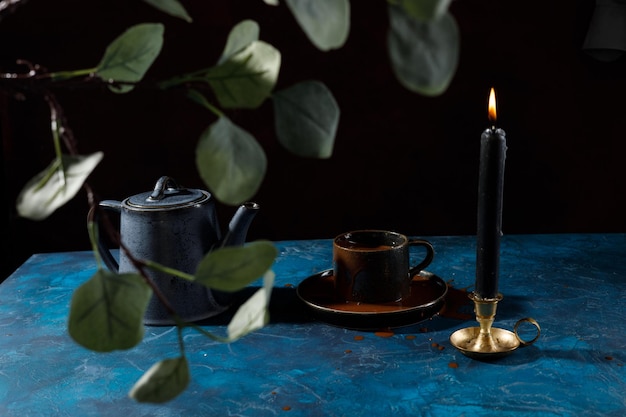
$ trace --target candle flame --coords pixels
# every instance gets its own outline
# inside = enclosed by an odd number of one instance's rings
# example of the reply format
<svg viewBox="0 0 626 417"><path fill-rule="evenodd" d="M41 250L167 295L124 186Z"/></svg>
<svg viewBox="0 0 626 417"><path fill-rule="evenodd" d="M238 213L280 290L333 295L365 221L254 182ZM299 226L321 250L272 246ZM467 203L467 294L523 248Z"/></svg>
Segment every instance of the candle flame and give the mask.
<svg viewBox="0 0 626 417"><path fill-rule="evenodd" d="M492 87L490 91L488 109L488 113L489 121L490 121L495 124L495 123L497 119L496 104L496 100L494 88Z"/></svg>

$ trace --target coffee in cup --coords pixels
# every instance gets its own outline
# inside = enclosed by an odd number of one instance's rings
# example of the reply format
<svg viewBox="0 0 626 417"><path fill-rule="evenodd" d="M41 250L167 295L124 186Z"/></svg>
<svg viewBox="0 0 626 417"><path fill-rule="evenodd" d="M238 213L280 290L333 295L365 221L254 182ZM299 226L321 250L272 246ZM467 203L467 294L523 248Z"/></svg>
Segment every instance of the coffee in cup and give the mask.
<svg viewBox="0 0 626 417"><path fill-rule="evenodd" d="M430 264L434 256L434 249L430 242L422 239L410 239L405 235L391 231L379 230L357 230L338 235L333 242L333 263L335 283L335 294L338 300L366 303L381 303L396 302L409 295L410 291L410 284L413 277ZM425 258L415 266L410 266L410 246L423 246L426 251Z"/></svg>

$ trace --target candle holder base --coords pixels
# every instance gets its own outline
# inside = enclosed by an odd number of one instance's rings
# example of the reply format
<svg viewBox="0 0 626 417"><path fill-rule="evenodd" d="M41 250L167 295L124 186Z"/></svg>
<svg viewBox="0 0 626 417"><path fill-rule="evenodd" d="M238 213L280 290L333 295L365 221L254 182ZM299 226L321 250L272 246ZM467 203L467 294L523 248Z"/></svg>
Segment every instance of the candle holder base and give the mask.
<svg viewBox="0 0 626 417"><path fill-rule="evenodd" d="M532 344L539 338L541 330L539 325L533 318L523 318L516 323L513 332L504 329L491 327L495 318L498 302L502 300L502 295L498 294L496 298L490 299L485 299L478 297L474 292L468 295L474 301L475 307L476 319L479 323L481 327L471 327L458 330L453 333L450 337L450 341L452 345L465 355L474 359L488 360L500 358L509 354L521 346L526 346ZM536 327L537 331L536 335L532 340L528 341L521 339L518 333L518 327L522 322L527 322Z"/></svg>
<svg viewBox="0 0 626 417"><path fill-rule="evenodd" d="M492 328L489 335L482 334L480 327L472 327L458 330L450 336L450 341L454 347L467 356L476 359L496 359L508 355L520 346L520 343L513 332L499 328Z"/></svg>

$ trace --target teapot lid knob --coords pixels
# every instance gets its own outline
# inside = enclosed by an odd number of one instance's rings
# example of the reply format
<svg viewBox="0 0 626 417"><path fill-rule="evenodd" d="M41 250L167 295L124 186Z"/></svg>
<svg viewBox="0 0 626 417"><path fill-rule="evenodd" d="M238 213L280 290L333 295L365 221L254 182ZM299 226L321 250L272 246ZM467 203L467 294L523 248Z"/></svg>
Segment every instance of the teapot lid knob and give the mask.
<svg viewBox="0 0 626 417"><path fill-rule="evenodd" d="M174 179L170 177L166 176L161 176L156 184L153 191L147 199L151 201L163 199L166 190L175 190L180 188Z"/></svg>
<svg viewBox="0 0 626 417"><path fill-rule="evenodd" d="M124 200L124 207L133 210L143 211L144 210L156 210L182 208L203 204L210 200L211 196L208 192L196 189L189 189L179 186L175 180L167 176L162 176L156 183L153 191L149 191L132 196Z"/></svg>

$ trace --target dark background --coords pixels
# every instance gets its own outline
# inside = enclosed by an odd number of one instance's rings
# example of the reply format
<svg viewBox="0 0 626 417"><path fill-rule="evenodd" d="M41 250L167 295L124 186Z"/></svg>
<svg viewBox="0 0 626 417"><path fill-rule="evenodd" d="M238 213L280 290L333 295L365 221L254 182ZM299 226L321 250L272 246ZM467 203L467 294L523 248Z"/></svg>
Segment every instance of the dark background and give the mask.
<svg viewBox="0 0 626 417"><path fill-rule="evenodd" d="M278 90L307 79L319 79L331 89L342 111L334 152L330 160L306 160L289 154L275 140L271 102L258 109L229 112L229 117L256 136L268 155L268 174L255 199L263 207L251 227L248 238L285 239L327 238L354 228L384 228L419 236L475 233L479 138L487 125L487 95L492 85L498 93L498 125L507 132L508 150L506 165L503 225L504 233L625 232L626 68L626 58L609 63L595 61L581 50L594 6L593 0L534 2L487 0L456 0L450 5L461 31L461 62L452 84L444 94L432 99L405 90L392 75L386 49L387 15L385 0L352 0L351 33L344 48L320 53L307 39L284 4L272 8L260 0L182 1L195 21L190 24L165 15L137 0L30 0L0 20L0 72L16 71L15 59L22 58L56 71L95 67L108 44L133 23L162 21L166 26L164 49L145 79L155 80L215 64L231 27L246 17L259 21L262 39L283 52ZM120 199L151 189L158 178L168 174L187 187L205 188L194 167L194 150L200 133L214 120L213 115L176 93L144 88L119 96L99 88L55 89L83 155L102 149L106 156L88 181L101 199ZM0 122L2 142L2 276L6 276L32 253L89 249L85 221L88 208L84 192L45 221L35 222L16 217L14 200L26 181L49 164L53 157L48 107L38 95L20 102L0 93ZM219 205L220 220L225 226L236 208Z"/></svg>

